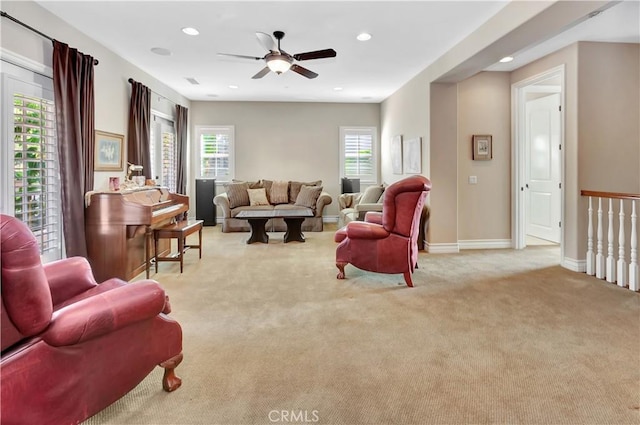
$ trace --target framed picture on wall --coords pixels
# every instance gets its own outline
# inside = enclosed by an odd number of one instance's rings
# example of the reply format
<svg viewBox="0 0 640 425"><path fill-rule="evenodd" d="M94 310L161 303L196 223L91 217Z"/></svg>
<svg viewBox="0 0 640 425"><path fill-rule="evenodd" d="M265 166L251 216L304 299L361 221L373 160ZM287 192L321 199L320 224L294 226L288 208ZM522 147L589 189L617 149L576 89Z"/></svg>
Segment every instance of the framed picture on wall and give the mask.
<svg viewBox="0 0 640 425"><path fill-rule="evenodd" d="M472 160L488 160L492 159L492 135L472 135Z"/></svg>
<svg viewBox="0 0 640 425"><path fill-rule="evenodd" d="M94 171L119 171L123 170L123 152L124 136L122 135L96 130L95 133Z"/></svg>
<svg viewBox="0 0 640 425"><path fill-rule="evenodd" d="M421 151L421 136L416 138L410 139L403 141L403 158L404 174L421 174L421 164L422 160Z"/></svg>

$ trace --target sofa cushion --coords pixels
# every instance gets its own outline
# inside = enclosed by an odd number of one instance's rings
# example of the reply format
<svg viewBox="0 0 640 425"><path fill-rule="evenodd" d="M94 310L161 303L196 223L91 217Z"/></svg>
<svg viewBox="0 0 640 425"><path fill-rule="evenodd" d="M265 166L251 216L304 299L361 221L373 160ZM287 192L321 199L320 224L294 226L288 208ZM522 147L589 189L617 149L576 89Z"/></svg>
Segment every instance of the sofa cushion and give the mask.
<svg viewBox="0 0 640 425"><path fill-rule="evenodd" d="M303 206L314 209L317 201L323 189L323 186L312 186L302 185L299 192L294 205Z"/></svg>
<svg viewBox="0 0 640 425"><path fill-rule="evenodd" d="M265 188L257 188L255 189L249 189L247 190L250 202L250 206L270 205L268 200L266 194Z"/></svg>
<svg viewBox="0 0 640 425"><path fill-rule="evenodd" d="M364 192L359 202L367 204L370 203L377 203L384 191L384 187L381 185L374 185L368 187Z"/></svg>
<svg viewBox="0 0 640 425"><path fill-rule="evenodd" d="M278 204L289 203L289 198L288 191L289 183L286 181L274 181L271 186L270 197L270 202L275 205Z"/></svg>
<svg viewBox="0 0 640 425"><path fill-rule="evenodd" d="M289 199L289 203L295 203L301 188L303 185L310 186L322 186L322 180L312 182L304 182L292 181L290 182Z"/></svg>
<svg viewBox="0 0 640 425"><path fill-rule="evenodd" d="M224 185L227 195L229 199L229 208L235 208L241 206L250 206L250 201L248 193L249 185L247 182L228 183Z"/></svg>

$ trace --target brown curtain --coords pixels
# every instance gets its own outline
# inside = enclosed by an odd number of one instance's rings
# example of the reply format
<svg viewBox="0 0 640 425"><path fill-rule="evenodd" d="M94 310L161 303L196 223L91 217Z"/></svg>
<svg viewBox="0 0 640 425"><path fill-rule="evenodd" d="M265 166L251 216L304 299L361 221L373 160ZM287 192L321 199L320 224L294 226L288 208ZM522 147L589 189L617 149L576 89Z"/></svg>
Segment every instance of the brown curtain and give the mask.
<svg viewBox="0 0 640 425"><path fill-rule="evenodd" d="M177 157L176 166L177 167L176 174L176 190L178 194L186 194L186 154L187 140L188 118L188 108L184 107L180 105L176 105L176 159Z"/></svg>
<svg viewBox="0 0 640 425"><path fill-rule="evenodd" d="M151 94L151 90L142 84L133 80L129 80L132 86L129 114L128 135L128 151L127 161L132 164L143 166L143 173L147 179L152 178L151 173L150 146L150 128L151 110L150 106Z"/></svg>
<svg viewBox="0 0 640 425"><path fill-rule="evenodd" d="M80 53L66 44L53 40L53 78L56 113L56 125L61 183L62 217L66 256L87 256L84 216L84 193L93 190L94 178L93 164L94 160L94 57Z"/></svg>

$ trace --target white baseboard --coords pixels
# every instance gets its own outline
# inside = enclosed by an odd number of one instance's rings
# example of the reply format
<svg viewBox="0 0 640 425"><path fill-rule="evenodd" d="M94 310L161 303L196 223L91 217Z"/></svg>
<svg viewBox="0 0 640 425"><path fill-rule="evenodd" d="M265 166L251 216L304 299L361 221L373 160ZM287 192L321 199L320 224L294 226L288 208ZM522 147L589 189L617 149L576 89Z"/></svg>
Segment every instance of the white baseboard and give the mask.
<svg viewBox="0 0 640 425"><path fill-rule="evenodd" d="M564 257L561 262L561 266L565 268L575 272L579 272L583 273L586 272L586 260L579 260L566 257Z"/></svg>
<svg viewBox="0 0 640 425"><path fill-rule="evenodd" d="M458 242L460 250L471 249L505 249L512 248L512 243L511 239L480 239L478 240L461 240Z"/></svg>
<svg viewBox="0 0 640 425"><path fill-rule="evenodd" d="M455 243L433 243L425 242L425 249L428 253L441 254L455 253L459 253L459 244Z"/></svg>

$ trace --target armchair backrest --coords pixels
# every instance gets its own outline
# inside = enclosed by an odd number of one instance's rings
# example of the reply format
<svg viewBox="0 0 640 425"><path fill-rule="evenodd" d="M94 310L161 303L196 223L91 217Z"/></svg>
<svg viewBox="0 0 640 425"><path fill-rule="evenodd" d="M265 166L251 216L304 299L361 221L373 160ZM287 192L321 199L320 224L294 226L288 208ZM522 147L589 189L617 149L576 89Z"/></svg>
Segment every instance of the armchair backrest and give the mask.
<svg viewBox="0 0 640 425"><path fill-rule="evenodd" d="M382 226L389 232L399 234L408 237L412 235L412 230L417 230L426 196L431 187L431 183L425 176L414 175L389 185L385 192L383 201L382 218ZM417 231L414 236L417 238Z"/></svg>
<svg viewBox="0 0 640 425"><path fill-rule="evenodd" d="M53 310L52 297L41 261L37 240L27 225L12 216L0 215L1 284L0 295L1 347L2 351L27 337L38 334L48 326L52 316Z"/></svg>

